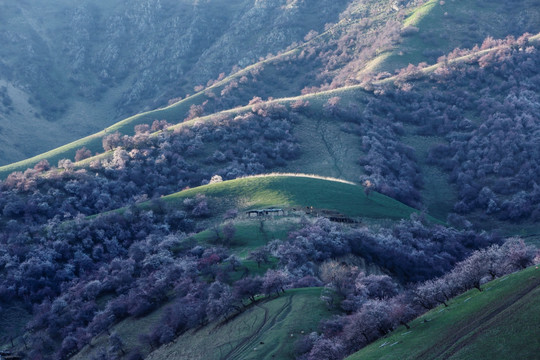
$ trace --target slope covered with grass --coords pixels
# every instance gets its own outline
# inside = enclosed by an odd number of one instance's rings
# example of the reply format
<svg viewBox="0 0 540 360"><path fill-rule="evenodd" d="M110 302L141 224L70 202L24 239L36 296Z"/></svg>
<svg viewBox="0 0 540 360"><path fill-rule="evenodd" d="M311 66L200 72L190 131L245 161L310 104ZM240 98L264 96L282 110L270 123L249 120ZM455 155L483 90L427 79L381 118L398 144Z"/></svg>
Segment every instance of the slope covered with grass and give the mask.
<svg viewBox="0 0 540 360"><path fill-rule="evenodd" d="M248 310L229 321L221 324L212 324L200 330L181 336L174 342L157 350L149 355L146 359L153 360L159 360L173 357L195 359L289 359L294 358L294 343L303 335L316 330L320 320L332 315L320 298L322 288L288 290L280 297L251 306Z"/></svg>
<svg viewBox="0 0 540 360"><path fill-rule="evenodd" d="M388 219L399 219L409 217L415 210L386 196L376 193L371 193L368 197L364 192L364 187L335 179L327 179L306 175L278 175L248 177L203 186L182 191L162 198L165 203L173 203L202 194L212 199L216 204L216 208L227 208L223 204L243 210L272 207L281 208L296 208L300 210L307 207L317 209L329 209L338 211L346 216Z"/></svg>
<svg viewBox="0 0 540 360"><path fill-rule="evenodd" d="M2 69L0 89L6 86L8 96L0 102L0 165L28 157L100 130L129 115L166 105L172 99L193 94L194 88L211 84L214 79L246 67L271 53L283 51L293 44L301 41L310 30L323 31L325 23L334 22L347 4L348 0L300 2L291 3L284 0L260 3L248 0L174 1L135 0L128 4L117 0L93 3L76 3L60 0L43 3L1 3L0 30ZM21 146L24 134L33 134L32 142Z"/></svg>
<svg viewBox="0 0 540 360"><path fill-rule="evenodd" d="M484 291L471 290L451 300L448 308L441 306L432 310L412 322L410 330L403 328L382 338L348 358L348 360L371 359L523 359L533 359L537 357L540 346L540 333L537 325L540 320L540 303L538 299L540 292L540 268L532 267L523 271L506 276L483 285Z"/></svg>
<svg viewBox="0 0 540 360"><path fill-rule="evenodd" d="M150 348L144 349L143 353L149 354L146 359L157 360L174 358L199 359L294 359L294 343L303 335L316 330L320 320L328 317L333 314L320 299L322 288L306 288L304 289L290 289L280 296L260 300L239 314L229 319L221 319L181 335L175 341L152 352ZM153 326L162 315L164 308L140 319L128 319L117 324L113 328L124 341L126 353L139 345L138 335ZM83 349L73 359L89 359L96 354L96 349L107 343L107 335L95 337L91 345Z"/></svg>
<svg viewBox="0 0 540 360"><path fill-rule="evenodd" d="M477 1L457 0L441 1L431 0L424 4L407 12L402 24L402 31L405 35L395 48L382 54L373 60L367 70L373 72L388 71L392 73L397 69L413 64L424 62L431 64L435 63L438 57L444 55L456 48L471 48L476 44L481 44L486 37L503 38L509 35L518 36L526 32L535 33L540 32L540 4L533 0L521 0L516 2L476 0Z"/></svg>

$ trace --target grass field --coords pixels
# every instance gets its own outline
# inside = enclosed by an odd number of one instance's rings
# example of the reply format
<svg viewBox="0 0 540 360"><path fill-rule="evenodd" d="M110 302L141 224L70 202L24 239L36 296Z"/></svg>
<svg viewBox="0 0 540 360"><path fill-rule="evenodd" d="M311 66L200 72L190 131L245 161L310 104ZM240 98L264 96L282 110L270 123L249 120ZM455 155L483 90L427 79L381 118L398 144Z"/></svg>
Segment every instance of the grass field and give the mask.
<svg viewBox="0 0 540 360"><path fill-rule="evenodd" d="M355 184L334 179L327 179L308 175L275 174L242 178L198 187L160 198L166 203L173 204L195 196L199 194L203 194L212 199L221 211L234 207L242 211L246 210L273 207L290 209L295 208L299 209L310 207L317 209L331 209L351 217L365 217L379 219L399 219L406 218L418 211L384 195L373 192L367 197L361 186Z"/></svg>
<svg viewBox="0 0 540 360"><path fill-rule="evenodd" d="M288 217L275 218L236 220L232 221L235 228L235 232L231 242L231 247L236 254L243 258L252 250L265 245L270 241L274 239L286 239L289 232L299 228L301 226L299 217L294 218ZM208 229L194 235L194 239L199 242L208 243L213 243L216 239L216 232L212 229ZM222 226L219 226L220 237L223 237Z"/></svg>
<svg viewBox="0 0 540 360"><path fill-rule="evenodd" d="M190 332L177 338L173 343L162 347L149 355L146 359L151 360L174 359L206 360L213 359L251 359L255 360L294 359L294 342L302 336L316 330L320 320L332 314L320 299L322 288L309 288L288 290L280 297L257 303L246 311L228 322L220 324L213 323L199 330Z"/></svg>
<svg viewBox="0 0 540 360"><path fill-rule="evenodd" d="M157 349L146 358L154 360L169 359L293 359L294 343L301 335L316 331L320 320L333 314L320 299L322 288L289 289L281 296L261 300L250 306L243 312L228 321L219 320L200 328L189 331L172 342ZM150 352L150 348L139 343L138 336L151 330L160 319L168 305L165 306L140 319L129 318L118 323L113 328L123 341L126 352L139 347L145 355ZM87 346L71 359L77 360L91 359L101 346L107 346L107 335L103 334L92 339L92 346Z"/></svg>
<svg viewBox="0 0 540 360"><path fill-rule="evenodd" d="M483 285L483 292L473 289L451 300L448 308L438 307L410 323L411 330L400 328L389 335L377 341L348 358L348 360L389 359L458 359L462 360L525 359L538 359L538 352L540 348L540 300L540 269L533 266L523 271L506 276Z"/></svg>
<svg viewBox="0 0 540 360"><path fill-rule="evenodd" d="M510 3L499 0L492 1L480 0L453 0L443 1L431 0L410 12L403 22L403 27L413 26L418 28L419 32L403 38L403 40L394 50L381 54L382 60L374 59L370 71L393 71L411 64L417 64L424 61L434 63L433 59L449 52L455 48L471 48L476 44L480 44L488 36L495 38L503 38L509 35L518 36L526 32L539 33L540 27L540 3L533 0L521 0Z"/></svg>

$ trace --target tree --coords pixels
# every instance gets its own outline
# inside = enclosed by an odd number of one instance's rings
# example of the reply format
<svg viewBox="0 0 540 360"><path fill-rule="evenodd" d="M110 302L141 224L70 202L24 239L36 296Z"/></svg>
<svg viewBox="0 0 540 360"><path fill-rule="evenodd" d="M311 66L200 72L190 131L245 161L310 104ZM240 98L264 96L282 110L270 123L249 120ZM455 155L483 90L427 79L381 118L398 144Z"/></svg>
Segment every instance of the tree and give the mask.
<svg viewBox="0 0 540 360"><path fill-rule="evenodd" d="M250 252L247 258L251 260L257 261L257 265L259 269L262 262L263 263L267 264L269 261L269 251L265 248L263 247Z"/></svg>
<svg viewBox="0 0 540 360"><path fill-rule="evenodd" d="M356 267L343 264L335 260L330 260L323 263L319 268L321 281L334 286L338 293L344 296L354 290L355 285L354 280L359 275L359 269Z"/></svg>
<svg viewBox="0 0 540 360"><path fill-rule="evenodd" d="M46 159L42 159L44 160L39 161L34 167L35 170L39 172L43 172L48 170L50 169L50 165L48 161Z"/></svg>
<svg viewBox="0 0 540 360"><path fill-rule="evenodd" d="M288 282L289 277L284 271L280 270L268 270L263 278L262 290L266 295L270 295L271 293L275 292L278 297L280 291L284 293L285 291L284 289Z"/></svg>
<svg viewBox="0 0 540 360"><path fill-rule="evenodd" d="M369 297L372 298L381 299L390 298L397 295L398 291L397 284L387 275L372 275L366 276L361 272L356 281L357 284L360 284L366 288Z"/></svg>
<svg viewBox="0 0 540 360"><path fill-rule="evenodd" d="M335 115L338 111L339 104L341 100L341 98L337 96L336 96L328 99L324 106L324 110L330 115Z"/></svg>
<svg viewBox="0 0 540 360"><path fill-rule="evenodd" d="M58 167L67 171L73 171L74 167L74 166L71 160L67 159L60 159L58 163Z"/></svg>
<svg viewBox="0 0 540 360"><path fill-rule="evenodd" d="M224 240L225 244L229 245L234 237L234 236L236 232L236 228L232 222L228 222L223 226L222 231L224 236Z"/></svg>
<svg viewBox="0 0 540 360"><path fill-rule="evenodd" d="M335 339L329 339L323 337L316 341L307 358L309 360L318 360L322 359L329 360L339 360L343 358L346 354L344 346L340 342Z"/></svg>
<svg viewBox="0 0 540 360"><path fill-rule="evenodd" d="M70 336L65 337L62 342L61 347L59 354L59 358L67 358L77 350L77 340L75 337L70 335Z"/></svg>
<svg viewBox="0 0 540 360"><path fill-rule="evenodd" d="M428 280L423 283L417 286L413 291L414 295L414 299L419 305L428 310L434 307L439 304L442 304L446 307L448 307L447 301L445 295L441 291L439 284L432 280Z"/></svg>
<svg viewBox="0 0 540 360"><path fill-rule="evenodd" d="M237 256L233 254L226 259L229 263L231 265L232 271L237 271L238 267L240 267L242 264L240 260Z"/></svg>
<svg viewBox="0 0 540 360"><path fill-rule="evenodd" d="M92 152L85 147L81 148L76 151L75 160L77 162L90 157L92 156Z"/></svg>
<svg viewBox="0 0 540 360"><path fill-rule="evenodd" d="M207 99L203 104L198 105L194 104L191 105L187 116L184 120L184 121L188 121L193 119L199 117L204 114L204 109L205 105L209 102L208 101Z"/></svg>
<svg viewBox="0 0 540 360"><path fill-rule="evenodd" d="M122 140L121 136L119 132L115 132L115 133L104 136L103 140L102 141L103 148L105 151L109 151L114 149L117 147L122 145Z"/></svg>
<svg viewBox="0 0 540 360"><path fill-rule="evenodd" d="M255 296L262 292L263 279L259 277L246 277L246 278L236 281L233 286L233 293L235 298L242 300L245 298L249 298L253 303L255 300Z"/></svg>
<svg viewBox="0 0 540 360"><path fill-rule="evenodd" d="M404 295L400 295L402 296L395 297L390 300L390 315L394 322L398 323L406 327L406 329L410 329L408 323L419 315L418 311L413 308L411 304L411 299L409 299Z"/></svg>
<svg viewBox="0 0 540 360"><path fill-rule="evenodd" d="M226 284L216 281L210 285L208 291L208 295L207 314L210 321L214 320L219 318L220 316L225 315L232 309L233 300L234 300L230 287Z"/></svg>
<svg viewBox="0 0 540 360"><path fill-rule="evenodd" d="M112 332L109 337L108 340L109 342L108 353L114 356L116 356L119 352L123 355L125 355L124 343L120 337L116 332Z"/></svg>
<svg viewBox="0 0 540 360"><path fill-rule="evenodd" d="M504 264L505 267L509 268L509 271L521 270L532 264L536 255L537 251L534 247L526 245L522 238L510 238L503 244L502 249L505 255L504 258L505 259Z"/></svg>
<svg viewBox="0 0 540 360"><path fill-rule="evenodd" d="M477 261L478 259L474 256L472 256L457 264L456 265L453 271L457 274L461 286L465 289L475 288L479 290L480 292L484 290L481 287L484 278L489 275L489 269L488 264L484 261Z"/></svg>
<svg viewBox="0 0 540 360"><path fill-rule="evenodd" d="M223 178L219 175L213 175L209 183L209 184L220 183L218 182L223 182Z"/></svg>

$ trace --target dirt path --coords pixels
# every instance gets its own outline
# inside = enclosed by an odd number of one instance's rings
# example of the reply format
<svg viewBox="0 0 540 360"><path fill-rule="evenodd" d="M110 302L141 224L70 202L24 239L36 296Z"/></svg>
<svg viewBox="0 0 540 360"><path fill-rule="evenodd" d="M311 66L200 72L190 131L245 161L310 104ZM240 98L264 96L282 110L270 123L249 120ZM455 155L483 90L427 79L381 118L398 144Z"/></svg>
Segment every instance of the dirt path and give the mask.
<svg viewBox="0 0 540 360"><path fill-rule="evenodd" d="M517 302L526 296L535 289L540 286L540 278L535 277L532 283L528 285L525 289L507 298L492 308L485 309L482 313L478 314L474 319L469 319L455 324L450 331L451 335L444 339L444 342L439 343L425 350L414 358L417 359L448 359L468 344L472 342L485 330L489 328L496 319L497 315L513 306Z"/></svg>
<svg viewBox="0 0 540 360"><path fill-rule="evenodd" d="M329 142L326 137L327 129L326 124L323 124L323 120L319 117L317 121L316 128L317 133L319 134L326 148L328 153L332 160L334 169L335 169L336 173L335 177L340 178L342 174L342 171L338 163L338 160L336 155Z"/></svg>
<svg viewBox="0 0 540 360"><path fill-rule="evenodd" d="M256 347L253 342L263 331L261 330L272 328L275 324L283 319L291 310L292 299L294 295L290 294L287 298L285 302L277 312L270 317L269 317L269 309L262 304L254 305L264 310L264 314L263 321L252 333L247 336L229 351L229 352L220 358L223 360L227 360L238 359L247 348Z"/></svg>

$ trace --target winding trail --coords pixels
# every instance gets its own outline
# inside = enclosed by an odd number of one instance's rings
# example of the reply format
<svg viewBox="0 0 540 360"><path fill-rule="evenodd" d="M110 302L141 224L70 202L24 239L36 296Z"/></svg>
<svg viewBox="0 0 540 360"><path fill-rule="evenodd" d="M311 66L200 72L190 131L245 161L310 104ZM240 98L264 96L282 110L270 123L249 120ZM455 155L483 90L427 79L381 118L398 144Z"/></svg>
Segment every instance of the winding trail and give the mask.
<svg viewBox="0 0 540 360"><path fill-rule="evenodd" d="M277 312L269 316L269 309L263 304L258 304L254 305L264 310L264 314L262 323L247 336L243 339L228 352L219 359L225 360L242 359L242 355L244 355L247 350L257 346L254 343L259 335L271 328L284 319L292 309L291 305L294 294L290 294L286 299L284 303Z"/></svg>
<svg viewBox="0 0 540 360"><path fill-rule="evenodd" d="M324 121L320 118L318 118L316 126L316 130L324 144L333 162L333 167L334 167L336 171L336 175L334 176L339 179L342 175L342 171L338 164L338 160L336 155L331 147L329 142L326 138L326 134L327 130L326 126L321 122Z"/></svg>

